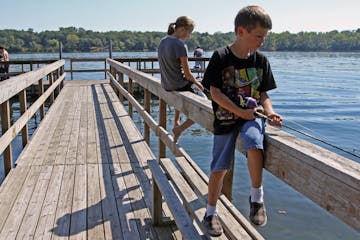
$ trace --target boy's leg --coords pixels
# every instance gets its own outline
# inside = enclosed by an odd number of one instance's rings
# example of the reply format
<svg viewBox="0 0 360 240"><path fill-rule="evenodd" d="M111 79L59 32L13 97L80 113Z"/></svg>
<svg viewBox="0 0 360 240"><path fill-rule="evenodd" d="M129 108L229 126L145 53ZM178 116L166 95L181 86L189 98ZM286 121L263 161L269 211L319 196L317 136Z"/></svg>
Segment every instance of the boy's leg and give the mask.
<svg viewBox="0 0 360 240"><path fill-rule="evenodd" d="M216 208L216 204L221 190L224 177L227 171L228 170L221 170L223 171L219 171L211 172L209 180L208 189L208 201L206 211L204 218L202 222L207 231L209 235L216 237L221 235L223 231Z"/></svg>
<svg viewBox="0 0 360 240"><path fill-rule="evenodd" d="M259 226L263 226L267 223L267 219L265 207L263 197L262 176L263 168L263 151L264 129L264 120L259 118L257 120L251 121L246 122L242 128L241 132L241 136L244 144L245 151L247 152L248 166L250 176L251 180L251 188L249 201L250 205L250 219L252 223Z"/></svg>
<svg viewBox="0 0 360 240"><path fill-rule="evenodd" d="M234 159L235 144L238 133L238 129L228 134L222 135L214 135L213 152L213 159L211 163L211 172L209 180L208 189L208 194L207 209L204 218L203 223L208 233L212 236L217 236L221 235L223 230L216 211L216 204L223 185L223 180L226 173L230 168L231 164Z"/></svg>
<svg viewBox="0 0 360 240"><path fill-rule="evenodd" d="M216 206L217 201L222 188L224 176L226 175L227 170L223 170L221 171L211 172L209 180L208 189L208 205L212 206Z"/></svg>
<svg viewBox="0 0 360 240"><path fill-rule="evenodd" d="M262 186L262 182L263 162L263 155L262 150L256 149L252 149L247 152L248 166L251 182L252 187L256 188L260 188Z"/></svg>

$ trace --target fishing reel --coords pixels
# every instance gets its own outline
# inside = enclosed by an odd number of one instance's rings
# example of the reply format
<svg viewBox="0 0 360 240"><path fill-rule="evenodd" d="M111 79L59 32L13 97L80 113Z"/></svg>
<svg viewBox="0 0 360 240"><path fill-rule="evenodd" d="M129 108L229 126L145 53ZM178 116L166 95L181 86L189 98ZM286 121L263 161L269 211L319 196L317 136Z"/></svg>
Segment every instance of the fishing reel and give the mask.
<svg viewBox="0 0 360 240"><path fill-rule="evenodd" d="M239 106L245 109L253 109L257 107L258 107L257 100L251 97L244 96L241 94L237 97L239 97Z"/></svg>

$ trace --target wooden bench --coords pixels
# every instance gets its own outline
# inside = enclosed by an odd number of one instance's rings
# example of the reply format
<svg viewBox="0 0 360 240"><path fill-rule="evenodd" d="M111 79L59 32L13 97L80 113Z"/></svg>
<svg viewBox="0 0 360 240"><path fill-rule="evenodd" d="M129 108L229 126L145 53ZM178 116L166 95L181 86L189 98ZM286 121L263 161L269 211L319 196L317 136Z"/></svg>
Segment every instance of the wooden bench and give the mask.
<svg viewBox="0 0 360 240"><path fill-rule="evenodd" d="M159 190L164 198L175 220L176 224L180 231L182 235L183 239L195 240L196 239L202 239L200 235L194 226L191 219L187 213L180 200L177 194L173 188L170 184L165 174L161 168L156 160L148 160L148 165L151 170L153 178L153 192L155 193ZM153 206L153 220L155 223L162 222L162 211L155 211ZM157 198L154 193L153 199L155 203ZM162 201L161 199L158 200Z"/></svg>
<svg viewBox="0 0 360 240"><path fill-rule="evenodd" d="M161 193L172 212L179 208L178 203L177 202L176 207L171 205L170 201L174 201L174 188L177 196L181 199L182 203L187 210L190 217L194 219L195 223L199 228L199 234L205 234L206 232L201 222L204 216L206 209L207 189L208 179L203 179L204 175L207 176L202 172L200 174L189 163L185 157L177 157L176 160L178 167L178 169L169 158L160 158L160 164L164 172L161 171L158 163L154 161L148 164L153 174L153 180L159 185L158 178L162 178L162 184L166 185L166 189L159 187ZM221 195L217 206L220 220L222 224L224 232L221 236L215 239L264 239L248 221L223 194ZM188 222L185 223L185 217L181 216L181 219L175 219L179 216L174 216L175 220L181 222L187 226ZM168 177L172 184L164 181L166 175ZM155 218L154 214L160 214L153 211L153 219ZM181 226L178 226L181 232ZM211 236L205 236L209 238Z"/></svg>

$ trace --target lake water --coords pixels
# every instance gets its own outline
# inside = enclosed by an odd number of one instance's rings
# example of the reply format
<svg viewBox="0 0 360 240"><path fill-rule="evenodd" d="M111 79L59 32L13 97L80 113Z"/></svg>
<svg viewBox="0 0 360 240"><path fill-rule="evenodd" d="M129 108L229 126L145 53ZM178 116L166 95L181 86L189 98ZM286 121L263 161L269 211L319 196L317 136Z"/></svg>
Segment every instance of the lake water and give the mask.
<svg viewBox="0 0 360 240"><path fill-rule="evenodd" d="M278 87L269 93L276 111L283 116L285 125L319 138L352 154L347 153L318 142L286 128L284 130L333 151L354 161L360 162L359 158L353 155L360 155L360 144L358 140L360 136L360 71L360 53L334 53L322 52L318 53L288 52L267 52ZM360 239L360 233L352 229L270 174L265 171L264 176L264 185L268 216L269 220L267 226L259 230L266 239ZM209 163L211 158L212 134L195 124L180 137L180 144L207 174L209 173ZM245 158L237 152L235 166L234 181L233 202L244 215L248 216L249 212L247 200L249 193L250 183ZM57 54L10 54L11 59L41 59L58 58ZM64 53L62 58L73 57L85 58L108 57L108 53L76 53L68 54ZM157 54L149 51L139 53L113 53L113 57L153 57ZM104 73L76 74L74 79L87 79L104 78ZM21 140L19 136L13 143L15 156L19 155L21 148ZM39 115L28 124L31 132L35 130L39 122ZM173 126L173 111L169 109L168 130ZM142 121L135 113L134 121L142 132ZM18 104L13 104L14 118L20 113ZM157 153L157 141L151 141L152 152ZM86 67L102 68L103 64L90 63ZM207 52L205 57L210 57L212 52ZM156 109L153 117L156 117Z"/></svg>

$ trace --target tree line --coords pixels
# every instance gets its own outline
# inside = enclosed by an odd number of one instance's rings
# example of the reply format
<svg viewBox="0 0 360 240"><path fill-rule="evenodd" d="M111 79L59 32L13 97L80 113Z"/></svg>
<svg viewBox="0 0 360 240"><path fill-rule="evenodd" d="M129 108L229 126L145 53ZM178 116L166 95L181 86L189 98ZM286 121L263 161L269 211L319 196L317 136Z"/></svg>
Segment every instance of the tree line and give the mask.
<svg viewBox="0 0 360 240"><path fill-rule="evenodd" d="M36 32L32 29L24 30L18 30L8 29L0 30L0 45L4 46L11 53L45 53L58 52L60 41L64 52L99 52L108 51L110 39L113 51L156 51L161 38L165 36L166 32L147 31L143 32L135 31L116 31L100 32L73 27L62 27L55 31L48 31ZM264 51L360 51L360 27L356 30L321 32L309 32L289 33L291 32L274 33L270 32L265 41L261 49ZM186 42L190 51L197 46L201 46L204 50L211 51L217 48L228 44L234 40L235 36L234 32L223 33L219 32L215 32L214 34L194 32Z"/></svg>

